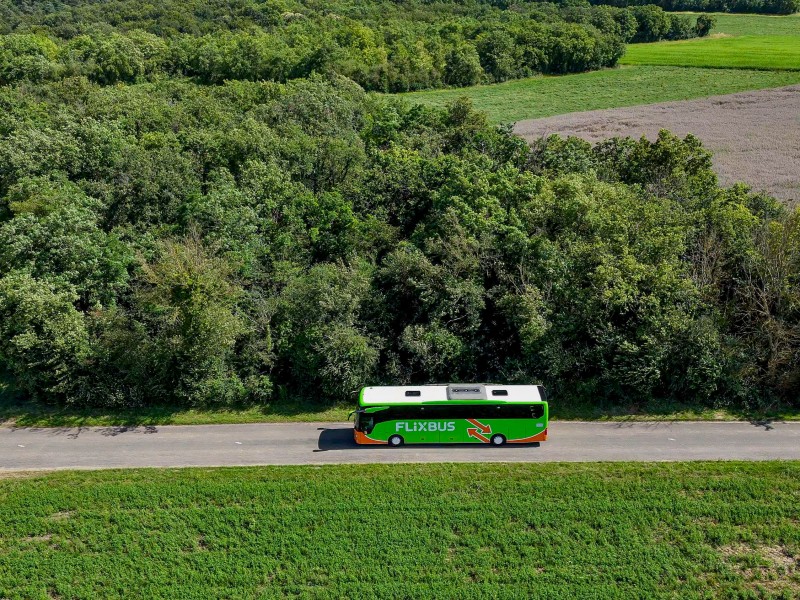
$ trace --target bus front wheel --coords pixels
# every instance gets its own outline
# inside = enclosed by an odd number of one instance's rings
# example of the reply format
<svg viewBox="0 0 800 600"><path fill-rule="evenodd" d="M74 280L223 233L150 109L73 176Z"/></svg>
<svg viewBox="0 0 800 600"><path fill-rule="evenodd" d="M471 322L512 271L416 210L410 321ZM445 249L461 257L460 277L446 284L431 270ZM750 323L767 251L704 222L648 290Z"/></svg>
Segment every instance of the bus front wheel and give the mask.
<svg viewBox="0 0 800 600"><path fill-rule="evenodd" d="M388 442L389 445L395 447L402 446L404 442L402 436L398 435L393 435L389 437Z"/></svg>
<svg viewBox="0 0 800 600"><path fill-rule="evenodd" d="M506 438L504 435L500 434L496 434L491 437L491 441L492 445L497 446L501 446L505 444L506 442Z"/></svg>

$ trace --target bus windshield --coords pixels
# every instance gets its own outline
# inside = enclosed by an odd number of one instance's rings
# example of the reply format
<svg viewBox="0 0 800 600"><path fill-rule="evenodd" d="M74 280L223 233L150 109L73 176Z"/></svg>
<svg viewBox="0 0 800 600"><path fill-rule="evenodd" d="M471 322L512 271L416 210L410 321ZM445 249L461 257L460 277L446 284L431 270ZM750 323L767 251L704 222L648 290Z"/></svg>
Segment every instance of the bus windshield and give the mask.
<svg viewBox="0 0 800 600"><path fill-rule="evenodd" d="M375 421L373 415L362 410L360 410L355 412L354 426L356 431L360 431L366 433L370 433L374 426Z"/></svg>

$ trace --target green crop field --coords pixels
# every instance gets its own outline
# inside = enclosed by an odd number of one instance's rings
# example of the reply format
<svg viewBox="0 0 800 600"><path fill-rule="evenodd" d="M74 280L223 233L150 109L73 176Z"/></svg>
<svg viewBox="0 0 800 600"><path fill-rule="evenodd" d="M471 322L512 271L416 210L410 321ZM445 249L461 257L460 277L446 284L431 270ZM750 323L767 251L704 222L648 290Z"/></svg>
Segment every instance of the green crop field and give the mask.
<svg viewBox="0 0 800 600"><path fill-rule="evenodd" d="M800 83L800 71L770 71L642 66L633 66L575 75L532 78L493 85L405 94L405 99L427 105L442 105L461 97L470 97L477 109L487 112L490 120L495 123L510 122L531 118L537 118L572 112L621 107L675 100L683 100Z"/></svg>
<svg viewBox="0 0 800 600"><path fill-rule="evenodd" d="M413 465L68 472L0 479L0 599L84 598L423 598L719 598L796 597L800 590L800 462L747 463L484 465Z"/></svg>
<svg viewBox="0 0 800 600"><path fill-rule="evenodd" d="M800 36L800 14L788 16L778 16L745 14L711 13L716 20L716 24L711 34L720 34L736 36L752 35L761 36L767 35L790 36ZM696 17L701 13L687 13Z"/></svg>
<svg viewBox="0 0 800 600"><path fill-rule="evenodd" d="M720 37L682 41L629 45L626 53L619 63L631 65L664 65L696 67L784 70L800 70L800 39L796 36L761 35L757 36L748 35L737 37Z"/></svg>

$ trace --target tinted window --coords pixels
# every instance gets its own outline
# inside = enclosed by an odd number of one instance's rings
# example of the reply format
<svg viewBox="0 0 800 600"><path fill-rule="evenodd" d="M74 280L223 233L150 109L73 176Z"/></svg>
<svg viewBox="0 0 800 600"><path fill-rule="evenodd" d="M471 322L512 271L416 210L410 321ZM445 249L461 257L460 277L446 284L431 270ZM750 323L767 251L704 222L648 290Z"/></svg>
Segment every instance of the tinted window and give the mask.
<svg viewBox="0 0 800 600"><path fill-rule="evenodd" d="M477 404L475 405L453 405L411 406L407 407L401 406L392 407L370 414L373 418L375 423L394 420L454 419L488 419L541 418L545 412L542 404L519 404L483 405Z"/></svg>
<svg viewBox="0 0 800 600"><path fill-rule="evenodd" d="M392 420L405 420L442 418L442 412L434 407L404 407L393 407L373 413L375 418L375 423Z"/></svg>

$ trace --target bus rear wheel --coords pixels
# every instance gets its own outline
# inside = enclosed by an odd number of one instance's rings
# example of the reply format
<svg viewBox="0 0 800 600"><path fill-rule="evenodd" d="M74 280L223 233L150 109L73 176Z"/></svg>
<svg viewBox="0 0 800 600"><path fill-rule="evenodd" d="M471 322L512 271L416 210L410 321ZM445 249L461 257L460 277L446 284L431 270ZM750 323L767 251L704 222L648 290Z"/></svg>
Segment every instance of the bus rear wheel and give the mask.
<svg viewBox="0 0 800 600"><path fill-rule="evenodd" d="M388 438L388 444L391 446L395 447L402 446L404 443L402 436L398 435L393 435Z"/></svg>
<svg viewBox="0 0 800 600"><path fill-rule="evenodd" d="M505 444L506 442L506 438L504 435L500 434L496 434L491 437L491 444L495 446L501 446Z"/></svg>

